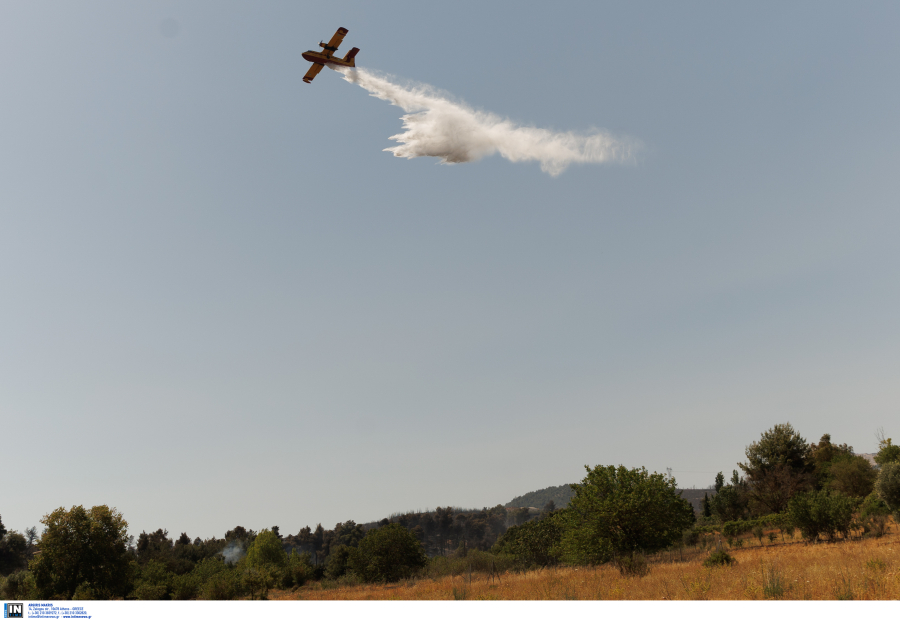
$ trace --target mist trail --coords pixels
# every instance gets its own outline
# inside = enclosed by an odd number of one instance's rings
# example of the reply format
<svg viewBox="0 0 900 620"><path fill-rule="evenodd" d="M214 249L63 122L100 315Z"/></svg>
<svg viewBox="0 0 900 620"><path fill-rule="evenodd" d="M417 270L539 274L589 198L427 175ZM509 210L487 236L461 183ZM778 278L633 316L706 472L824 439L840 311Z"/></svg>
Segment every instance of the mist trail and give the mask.
<svg viewBox="0 0 900 620"><path fill-rule="evenodd" d="M458 163L471 162L496 153L513 162L538 161L543 171L555 177L573 163L602 163L623 162L632 158L639 147L638 141L627 138L616 137L599 130L584 134L560 132L520 125L492 113L476 110L461 102L452 101L447 95L428 85L401 86L393 81L391 76L375 74L362 68L338 69L346 81L359 85L372 95L401 108L407 113L401 117L404 131L389 138L400 144L384 150L408 159L425 156L439 158L442 163Z"/></svg>

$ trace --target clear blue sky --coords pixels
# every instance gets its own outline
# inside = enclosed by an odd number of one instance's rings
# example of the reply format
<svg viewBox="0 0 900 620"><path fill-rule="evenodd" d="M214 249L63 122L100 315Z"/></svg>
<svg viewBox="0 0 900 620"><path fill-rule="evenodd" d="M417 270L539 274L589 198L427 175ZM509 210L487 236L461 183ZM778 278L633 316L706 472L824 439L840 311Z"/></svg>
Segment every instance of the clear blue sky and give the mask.
<svg viewBox="0 0 900 620"><path fill-rule="evenodd" d="M375 520L397 511L442 505L491 506L528 491L581 479L585 463L672 468L680 486L708 486L719 469L729 474L749 443L775 423L789 421L811 442L825 432L863 452L875 451L875 429L898 435L900 388L900 210L900 6L896 3L548 3L10 2L0 4L0 430L4 448L1 513L6 526L22 530L59 506L106 504L122 510L133 534L157 528L209 538L239 524L294 533L306 524ZM496 156L454 167L382 152L401 129L400 110L325 70L308 86L301 54L340 26L350 29L343 47L360 46L358 65L437 86L471 105L528 126L580 132L598 128L639 139L645 147L631 164L573 165L557 178Z"/></svg>

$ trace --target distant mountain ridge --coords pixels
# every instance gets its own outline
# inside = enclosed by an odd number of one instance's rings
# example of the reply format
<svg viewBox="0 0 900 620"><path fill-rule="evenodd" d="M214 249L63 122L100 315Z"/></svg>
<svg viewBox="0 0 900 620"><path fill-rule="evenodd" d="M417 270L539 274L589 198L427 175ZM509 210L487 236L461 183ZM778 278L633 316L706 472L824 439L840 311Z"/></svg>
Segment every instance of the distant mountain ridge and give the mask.
<svg viewBox="0 0 900 620"><path fill-rule="evenodd" d="M553 501L557 509L566 507L574 494L570 485L561 485L548 487L544 489L530 492L514 498L503 506L507 508L530 507L541 508L549 501Z"/></svg>
<svg viewBox="0 0 900 620"><path fill-rule="evenodd" d="M549 500L553 501L557 509L565 508L575 494L570 485L561 485L533 491L514 498L503 507L510 508L529 507L542 508ZM703 496L708 493L710 497L716 493L710 489L679 489L682 498L690 502L696 512L701 509Z"/></svg>

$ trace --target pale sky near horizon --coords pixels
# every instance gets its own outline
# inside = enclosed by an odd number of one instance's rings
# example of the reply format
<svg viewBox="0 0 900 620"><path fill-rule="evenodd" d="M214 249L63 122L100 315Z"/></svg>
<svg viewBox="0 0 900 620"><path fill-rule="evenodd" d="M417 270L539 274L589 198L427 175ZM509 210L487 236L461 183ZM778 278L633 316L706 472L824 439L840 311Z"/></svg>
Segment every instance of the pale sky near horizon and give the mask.
<svg viewBox="0 0 900 620"><path fill-rule="evenodd" d="M748 444L776 423L789 421L811 442L826 433L864 453L876 451L875 430L900 436L900 210L900 5L893 3L562 2L553 4L518 2L94 2L62 3L11 1L0 4L0 284L0 426L5 453L0 514L6 527L22 531L59 506L107 504L122 510L132 534L161 528L207 538L239 525L295 533L305 525L377 520L394 512L443 506L490 507L532 490L581 480L585 463L672 470L680 486L706 487L720 469L729 477ZM390 156L403 111L324 70L310 86L300 80L310 65L299 57L341 26L350 29L341 52L357 45L359 66L437 87L468 104L527 126L578 132L599 128L641 141L644 150L629 164L572 165L555 179L532 163L512 163L498 156L456 166Z"/></svg>

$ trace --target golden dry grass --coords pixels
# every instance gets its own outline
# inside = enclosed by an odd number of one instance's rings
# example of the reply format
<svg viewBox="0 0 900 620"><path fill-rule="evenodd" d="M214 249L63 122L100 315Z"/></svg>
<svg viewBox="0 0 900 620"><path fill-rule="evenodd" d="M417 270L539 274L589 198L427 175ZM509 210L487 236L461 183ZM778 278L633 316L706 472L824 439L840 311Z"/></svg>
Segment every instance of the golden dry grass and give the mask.
<svg viewBox="0 0 900 620"><path fill-rule="evenodd" d="M761 547L755 539L751 546L730 551L738 562L730 567L706 568L701 564L707 553L698 549L688 554L670 553L652 558L650 574L644 577L624 577L612 566L543 569L522 574L506 573L499 581L483 574L464 576L412 580L398 584L349 586L327 589L317 582L291 592L271 591L269 599L344 600L611 600L748 600L771 599L828 600L842 599L869 600L900 599L900 537L895 529L885 537L809 545L799 542L767 544Z"/></svg>

